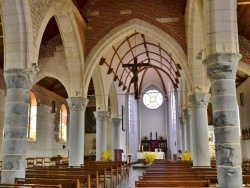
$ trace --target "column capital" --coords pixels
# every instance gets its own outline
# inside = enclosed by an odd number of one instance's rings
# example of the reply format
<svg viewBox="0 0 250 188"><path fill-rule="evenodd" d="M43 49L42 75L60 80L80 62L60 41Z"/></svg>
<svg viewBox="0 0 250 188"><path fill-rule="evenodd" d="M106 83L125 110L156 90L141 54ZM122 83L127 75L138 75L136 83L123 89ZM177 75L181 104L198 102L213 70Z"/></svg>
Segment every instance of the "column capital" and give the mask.
<svg viewBox="0 0 250 188"><path fill-rule="evenodd" d="M31 90L33 81L35 74L31 71L24 69L12 69L8 70L5 70L4 72L4 76L6 84L7 89L14 88L19 88L24 89Z"/></svg>
<svg viewBox="0 0 250 188"><path fill-rule="evenodd" d="M235 79L237 68L238 70L238 63L242 56L243 55L232 53L220 54L218 53L214 55L210 55L207 59L203 60L203 63L206 68L209 75L211 81L221 79Z"/></svg>
<svg viewBox="0 0 250 188"><path fill-rule="evenodd" d="M186 119L190 119L191 117L190 112L189 114L189 109L183 109L184 118Z"/></svg>
<svg viewBox="0 0 250 188"><path fill-rule="evenodd" d="M119 126L121 121L121 119L119 118L112 118L110 119L113 126Z"/></svg>
<svg viewBox="0 0 250 188"><path fill-rule="evenodd" d="M103 121L107 120L107 119L109 116L109 112L107 111L96 111L95 110L94 115L97 121Z"/></svg>
<svg viewBox="0 0 250 188"><path fill-rule="evenodd" d="M209 102L210 94L206 93L199 92L195 93L193 95L189 95L188 98L189 103L190 101L190 107L193 108L207 108L207 106Z"/></svg>
<svg viewBox="0 0 250 188"><path fill-rule="evenodd" d="M72 97L65 100L67 101L70 111L82 111L86 109L87 104L89 100L85 98L79 97Z"/></svg>

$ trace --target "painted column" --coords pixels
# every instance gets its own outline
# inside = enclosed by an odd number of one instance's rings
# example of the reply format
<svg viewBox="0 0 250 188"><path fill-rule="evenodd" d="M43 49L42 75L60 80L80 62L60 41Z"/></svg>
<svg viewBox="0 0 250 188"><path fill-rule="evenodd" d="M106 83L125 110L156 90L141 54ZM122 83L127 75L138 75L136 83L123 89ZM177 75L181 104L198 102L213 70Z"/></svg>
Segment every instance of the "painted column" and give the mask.
<svg viewBox="0 0 250 188"><path fill-rule="evenodd" d="M120 130L121 126L120 128L121 119L119 118L111 118L112 130L112 152L115 149L119 149L120 147Z"/></svg>
<svg viewBox="0 0 250 188"><path fill-rule="evenodd" d="M31 89L34 75L31 71L27 71L22 69L15 69L11 70L5 70L4 74L6 85L7 90L6 95L5 120L4 125L4 130L2 158L2 162L1 183L14 183L15 176L21 178L25 177L25 173L26 163L25 159L26 157L27 135L28 116L29 100L29 93Z"/></svg>
<svg viewBox="0 0 250 188"><path fill-rule="evenodd" d="M210 78L212 91L213 113L214 130L217 168L219 187L242 187L242 179L241 156L241 151L239 131L240 127L239 123L238 114L236 91L235 80L238 62L241 57L242 56L238 54L229 53L227 54L219 54L213 55L209 57L205 60L203 62L207 68Z"/></svg>
<svg viewBox="0 0 250 188"><path fill-rule="evenodd" d="M185 109L183 110L185 122L185 135L186 149L188 152L192 152L191 147L191 137L192 139L191 132L191 127L190 129L191 121L190 123L191 115L189 114L189 110L187 109Z"/></svg>
<svg viewBox="0 0 250 188"><path fill-rule="evenodd" d="M192 94L188 98L189 100L193 118L192 133L192 138L193 150L192 154L193 158L193 165L196 166L210 166L210 154L209 150L208 129L207 108L207 107L209 100L210 94L199 92Z"/></svg>
<svg viewBox="0 0 250 188"><path fill-rule="evenodd" d="M109 116L109 112L107 111L95 111L94 113L96 120L96 159L97 161L101 161L101 156L102 152L106 151L107 150L106 139L106 134L107 120Z"/></svg>
<svg viewBox="0 0 250 188"><path fill-rule="evenodd" d="M85 111L88 101L88 99L80 97L73 97L66 99L67 102L69 107L70 113L70 117L69 144L69 166L79 166L84 163L84 136L85 130L84 126L85 118Z"/></svg>

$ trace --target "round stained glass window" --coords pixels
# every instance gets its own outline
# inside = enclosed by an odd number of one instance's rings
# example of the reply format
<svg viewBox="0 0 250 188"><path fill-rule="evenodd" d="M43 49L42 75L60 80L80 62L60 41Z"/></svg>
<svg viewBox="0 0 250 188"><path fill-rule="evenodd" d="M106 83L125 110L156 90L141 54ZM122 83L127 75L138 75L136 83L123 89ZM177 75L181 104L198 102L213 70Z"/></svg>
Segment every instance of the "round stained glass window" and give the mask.
<svg viewBox="0 0 250 188"><path fill-rule="evenodd" d="M163 101L163 97L161 93L159 91L155 90L150 90L146 92L143 97L143 101L144 105L150 109L156 109L161 105Z"/></svg>

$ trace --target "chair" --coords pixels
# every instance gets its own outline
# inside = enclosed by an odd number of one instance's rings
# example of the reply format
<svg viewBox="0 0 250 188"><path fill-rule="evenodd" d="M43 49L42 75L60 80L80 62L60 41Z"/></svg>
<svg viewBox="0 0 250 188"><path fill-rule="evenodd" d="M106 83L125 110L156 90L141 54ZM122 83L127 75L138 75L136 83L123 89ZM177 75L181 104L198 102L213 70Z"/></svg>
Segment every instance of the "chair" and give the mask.
<svg viewBox="0 0 250 188"><path fill-rule="evenodd" d="M27 168L33 168L35 165L35 158L26 158L27 164Z"/></svg>
<svg viewBox="0 0 250 188"><path fill-rule="evenodd" d="M36 162L36 166L44 166L44 157L36 157L35 160Z"/></svg>
<svg viewBox="0 0 250 188"><path fill-rule="evenodd" d="M44 166L50 166L51 164L51 158L49 157L44 157Z"/></svg>

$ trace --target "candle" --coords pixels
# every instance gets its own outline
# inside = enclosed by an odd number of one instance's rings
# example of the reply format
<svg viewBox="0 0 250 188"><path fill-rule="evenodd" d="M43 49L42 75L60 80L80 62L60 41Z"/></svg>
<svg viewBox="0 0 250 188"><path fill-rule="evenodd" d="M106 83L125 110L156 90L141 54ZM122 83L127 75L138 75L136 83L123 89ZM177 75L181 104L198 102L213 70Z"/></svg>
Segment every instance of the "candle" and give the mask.
<svg viewBox="0 0 250 188"><path fill-rule="evenodd" d="M142 152L143 150L143 145L142 147Z"/></svg>
<svg viewBox="0 0 250 188"><path fill-rule="evenodd" d="M139 149L138 149L140 152L140 146L139 144Z"/></svg>

